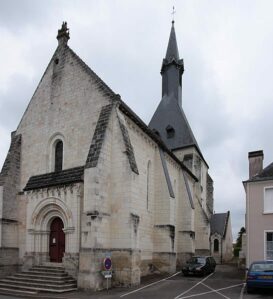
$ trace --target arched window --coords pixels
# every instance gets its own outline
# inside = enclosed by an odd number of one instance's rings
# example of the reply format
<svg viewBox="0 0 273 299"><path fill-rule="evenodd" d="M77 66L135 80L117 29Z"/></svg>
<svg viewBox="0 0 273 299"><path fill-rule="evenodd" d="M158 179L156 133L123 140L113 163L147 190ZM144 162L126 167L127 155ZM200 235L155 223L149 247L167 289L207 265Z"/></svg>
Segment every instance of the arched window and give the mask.
<svg viewBox="0 0 273 299"><path fill-rule="evenodd" d="M150 206L149 200L150 202L150 194L148 194L152 191L150 189L152 188L150 187L151 181L151 161L148 161L147 168L147 191L146 206L146 207L148 211L150 207L149 204Z"/></svg>
<svg viewBox="0 0 273 299"><path fill-rule="evenodd" d="M61 171L63 167L63 142L60 140L58 140L55 146L55 169L54 167L55 172Z"/></svg>
<svg viewBox="0 0 273 299"><path fill-rule="evenodd" d="M214 252L219 252L219 241L220 240L216 239L214 241Z"/></svg>
<svg viewBox="0 0 273 299"><path fill-rule="evenodd" d="M173 127L169 125L166 127L167 137L168 138L173 138L175 134L175 131Z"/></svg>

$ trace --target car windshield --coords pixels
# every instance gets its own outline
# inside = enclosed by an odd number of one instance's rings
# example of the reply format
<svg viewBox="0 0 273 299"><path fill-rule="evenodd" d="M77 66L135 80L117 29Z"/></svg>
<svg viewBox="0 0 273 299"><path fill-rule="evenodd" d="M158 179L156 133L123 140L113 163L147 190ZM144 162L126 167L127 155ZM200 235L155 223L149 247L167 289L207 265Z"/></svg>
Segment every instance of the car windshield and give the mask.
<svg viewBox="0 0 273 299"><path fill-rule="evenodd" d="M201 257L192 257L189 261L189 263L194 264L205 264L206 261L205 258Z"/></svg>
<svg viewBox="0 0 273 299"><path fill-rule="evenodd" d="M256 263L252 264L252 265L250 269L250 271L257 272L273 272L273 263Z"/></svg>

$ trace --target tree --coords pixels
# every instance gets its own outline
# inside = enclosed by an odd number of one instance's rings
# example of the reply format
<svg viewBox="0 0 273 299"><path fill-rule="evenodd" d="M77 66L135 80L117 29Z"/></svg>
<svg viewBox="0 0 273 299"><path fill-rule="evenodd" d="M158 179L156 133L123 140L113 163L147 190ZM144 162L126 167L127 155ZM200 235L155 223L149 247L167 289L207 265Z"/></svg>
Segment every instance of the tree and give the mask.
<svg viewBox="0 0 273 299"><path fill-rule="evenodd" d="M239 255L239 251L241 250L242 246L242 236L246 231L244 227L242 227L239 232L236 241L234 248L234 256L238 257Z"/></svg>

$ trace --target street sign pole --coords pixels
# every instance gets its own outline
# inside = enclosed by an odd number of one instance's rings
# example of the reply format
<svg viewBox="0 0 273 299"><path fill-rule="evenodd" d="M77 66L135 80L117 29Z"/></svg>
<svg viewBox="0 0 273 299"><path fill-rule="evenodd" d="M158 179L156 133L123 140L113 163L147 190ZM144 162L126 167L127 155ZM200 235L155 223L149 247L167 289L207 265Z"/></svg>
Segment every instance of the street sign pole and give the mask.
<svg viewBox="0 0 273 299"><path fill-rule="evenodd" d="M106 271L103 271L103 274L107 281L107 292L108 294L109 286L109 277L111 280L112 274L112 270L111 272L112 266L112 262L110 256L108 255L104 260L103 262L104 268Z"/></svg>

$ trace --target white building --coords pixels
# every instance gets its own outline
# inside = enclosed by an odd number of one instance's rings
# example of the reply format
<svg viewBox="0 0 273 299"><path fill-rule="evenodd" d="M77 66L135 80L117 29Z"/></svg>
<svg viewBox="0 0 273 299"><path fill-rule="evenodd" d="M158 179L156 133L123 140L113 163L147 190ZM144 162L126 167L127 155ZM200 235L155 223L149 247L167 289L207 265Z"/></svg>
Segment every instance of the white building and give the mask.
<svg viewBox="0 0 273 299"><path fill-rule="evenodd" d="M166 57L163 61L161 73L163 79L162 100L148 127L82 60L68 47L69 33L65 22L57 35L58 45L16 130L11 136L11 145L2 169L0 179L0 264L2 276L21 269L25 269L48 262L62 263L65 268L78 282L78 287L89 289L100 289L104 287L104 280L101 274L102 261L106 254L110 254L115 272L112 280L113 284L134 285L139 284L141 277L150 273L155 269L172 273L187 258L196 253L209 253L210 219L213 203L212 181L208 175L208 166L194 137L182 108L182 88L183 60L179 59L174 27L172 27Z"/></svg>

